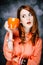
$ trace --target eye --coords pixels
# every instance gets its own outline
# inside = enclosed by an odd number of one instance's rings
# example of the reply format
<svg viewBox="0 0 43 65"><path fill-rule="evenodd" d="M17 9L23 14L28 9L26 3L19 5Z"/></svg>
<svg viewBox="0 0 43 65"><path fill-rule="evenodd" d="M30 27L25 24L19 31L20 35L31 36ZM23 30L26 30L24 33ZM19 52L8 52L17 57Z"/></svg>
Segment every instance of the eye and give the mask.
<svg viewBox="0 0 43 65"><path fill-rule="evenodd" d="M26 16L23 15L22 17L24 18Z"/></svg>
<svg viewBox="0 0 43 65"><path fill-rule="evenodd" d="M25 18L26 15L25 14L21 17Z"/></svg>

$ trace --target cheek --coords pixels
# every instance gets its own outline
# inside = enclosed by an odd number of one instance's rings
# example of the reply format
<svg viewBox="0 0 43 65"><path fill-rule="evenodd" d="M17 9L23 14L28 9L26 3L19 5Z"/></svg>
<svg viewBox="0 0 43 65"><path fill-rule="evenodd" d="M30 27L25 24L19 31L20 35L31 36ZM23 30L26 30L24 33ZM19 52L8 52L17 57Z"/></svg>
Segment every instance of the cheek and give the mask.
<svg viewBox="0 0 43 65"><path fill-rule="evenodd" d="M33 24L33 17L30 17L30 20Z"/></svg>
<svg viewBox="0 0 43 65"><path fill-rule="evenodd" d="M24 22L26 20L22 18L21 17L21 22Z"/></svg>

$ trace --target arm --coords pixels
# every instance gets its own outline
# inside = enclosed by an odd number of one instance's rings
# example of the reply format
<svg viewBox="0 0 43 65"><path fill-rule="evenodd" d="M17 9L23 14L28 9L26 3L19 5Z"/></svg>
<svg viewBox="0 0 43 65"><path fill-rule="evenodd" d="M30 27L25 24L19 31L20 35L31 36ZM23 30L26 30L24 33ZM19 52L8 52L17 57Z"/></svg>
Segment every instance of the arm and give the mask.
<svg viewBox="0 0 43 65"><path fill-rule="evenodd" d="M3 53L5 57L8 61L11 61L12 55L12 50L9 50L8 45L7 38L8 40L9 34L8 32L7 32L4 39L3 49Z"/></svg>
<svg viewBox="0 0 43 65"><path fill-rule="evenodd" d="M10 30L8 26L8 22L6 21L4 26L7 31L8 31L5 36L4 41L3 47L3 51L5 58L9 61L11 61L12 57L13 49L13 41L15 41L11 38L13 38L13 31ZM15 30L16 30L15 28L14 32L15 34ZM9 32L9 33L8 34L8 32ZM17 35L17 34L16 33L16 35Z"/></svg>
<svg viewBox="0 0 43 65"><path fill-rule="evenodd" d="M39 39L36 44L35 47L35 49L33 55L32 54L31 58L28 59L28 61L27 65L39 65L41 59L42 47L42 41L43 40Z"/></svg>
<svg viewBox="0 0 43 65"><path fill-rule="evenodd" d="M8 48L11 50L13 50L13 42L12 41L13 37L13 33L11 29L9 28L8 21L6 21L4 25L4 28L9 32L9 36L7 40L8 42Z"/></svg>
<svg viewBox="0 0 43 65"><path fill-rule="evenodd" d="M15 61L17 60L13 57L15 54L14 50L10 50L8 47L8 44L7 40L9 37L9 33L7 32L4 39L3 50L3 51L5 58L9 61L13 61L11 60ZM20 39L19 41L21 41ZM12 41L13 43L13 40ZM16 41L16 40L15 39L15 41ZM18 43L18 40L17 41Z"/></svg>

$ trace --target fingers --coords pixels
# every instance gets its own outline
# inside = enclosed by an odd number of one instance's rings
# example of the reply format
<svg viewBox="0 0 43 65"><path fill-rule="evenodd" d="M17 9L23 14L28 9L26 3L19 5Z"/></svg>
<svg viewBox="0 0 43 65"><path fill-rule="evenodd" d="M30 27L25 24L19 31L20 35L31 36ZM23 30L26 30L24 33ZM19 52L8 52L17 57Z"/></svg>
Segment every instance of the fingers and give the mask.
<svg viewBox="0 0 43 65"><path fill-rule="evenodd" d="M13 58L12 60L18 63L19 58Z"/></svg>
<svg viewBox="0 0 43 65"><path fill-rule="evenodd" d="M8 21L5 21L4 27L7 31L8 29Z"/></svg>
<svg viewBox="0 0 43 65"><path fill-rule="evenodd" d="M4 28L9 32L11 32L11 29L9 28L8 21L6 21L4 25Z"/></svg>

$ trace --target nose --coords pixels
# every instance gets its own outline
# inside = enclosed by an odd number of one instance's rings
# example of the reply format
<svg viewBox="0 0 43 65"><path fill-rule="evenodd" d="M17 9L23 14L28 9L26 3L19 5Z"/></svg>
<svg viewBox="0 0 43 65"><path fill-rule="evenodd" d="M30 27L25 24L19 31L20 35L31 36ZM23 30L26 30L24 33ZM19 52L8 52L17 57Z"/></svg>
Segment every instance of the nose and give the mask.
<svg viewBox="0 0 43 65"><path fill-rule="evenodd" d="M28 15L26 18L29 22L30 18Z"/></svg>

